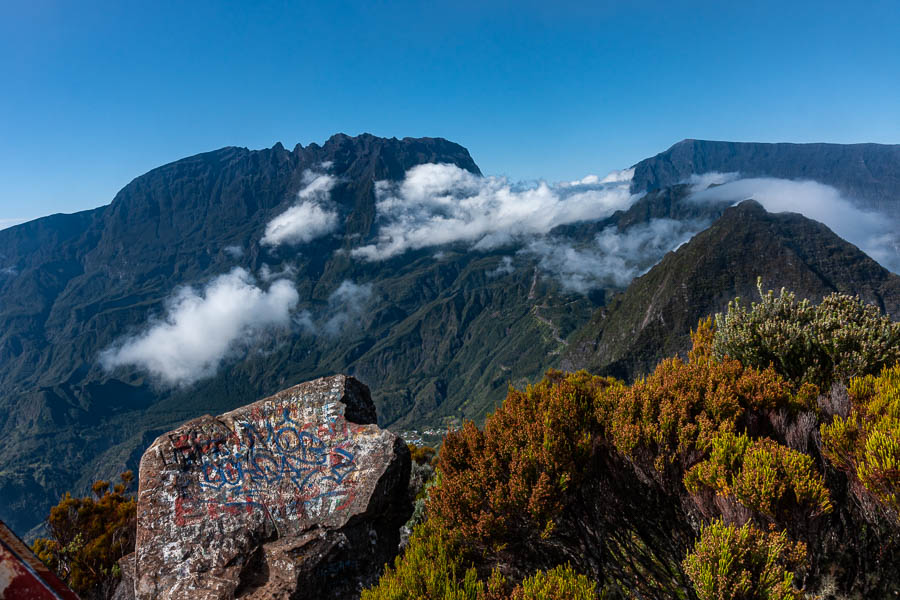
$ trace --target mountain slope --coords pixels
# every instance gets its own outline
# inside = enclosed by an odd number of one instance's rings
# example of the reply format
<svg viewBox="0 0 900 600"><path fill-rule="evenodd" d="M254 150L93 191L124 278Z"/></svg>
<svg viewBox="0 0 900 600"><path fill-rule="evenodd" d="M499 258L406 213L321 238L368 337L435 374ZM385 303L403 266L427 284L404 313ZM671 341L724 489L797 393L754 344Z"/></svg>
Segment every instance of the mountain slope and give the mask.
<svg viewBox="0 0 900 600"><path fill-rule="evenodd" d="M761 275L764 289L789 288L799 297L817 300L832 292L856 294L896 318L900 316L900 277L889 272L822 224L793 213L770 214L756 201L749 200L725 211L721 218L682 247L668 254L646 274L634 280L627 290L595 313L590 322L573 335L561 365L569 369L583 368L628 379L647 373L664 357L686 352L689 331L704 316L724 310L729 300L739 295L748 301L757 298L756 279Z"/></svg>
<svg viewBox="0 0 900 600"><path fill-rule="evenodd" d="M814 180L834 187L857 202L860 207L879 211L895 218L900 218L900 145L860 144L835 144L745 143L686 139L657 155L636 164L632 184L633 191L650 191L662 189L686 180L691 174L739 172L742 177L772 177L790 179Z"/></svg>
<svg viewBox="0 0 900 600"><path fill-rule="evenodd" d="M3 275L0 279L0 468L0 517L21 532L33 526L65 489L86 490L93 479L134 465L145 445L161 430L204 413L225 411L296 382L335 372L355 372L374 388L382 422L416 427L464 417L479 418L504 394L507 383L534 378L546 367L543 356L559 351L560 341L578 322L554 334L544 320L570 306L586 320L594 306L586 299L559 293L552 281L536 281L533 261L516 261L516 269L493 276L501 259L490 253L447 252L441 260L422 250L376 264L351 260L343 250L375 235L375 180L400 179L410 167L426 162L448 162L475 173L480 171L464 148L443 140L338 136L323 144L287 151L280 146L261 151L227 148L166 165L132 181L108 207L73 215L56 215L0 232ZM121 337L144 329L149 316L164 314L169 296L182 285L198 286L238 266L262 278L263 271L287 272L300 298L299 307L318 316L315 332L297 325L253 342L243 360L230 360L217 376L188 387L160 388L138 369L120 368L110 374L99 367L97 354ZM268 249L258 244L267 223L293 203L306 171L325 168L339 180L329 196L339 214L340 235L323 237L295 248ZM363 305L353 314L330 298L345 280L372 291ZM343 321L339 331L323 331L335 312Z"/></svg>

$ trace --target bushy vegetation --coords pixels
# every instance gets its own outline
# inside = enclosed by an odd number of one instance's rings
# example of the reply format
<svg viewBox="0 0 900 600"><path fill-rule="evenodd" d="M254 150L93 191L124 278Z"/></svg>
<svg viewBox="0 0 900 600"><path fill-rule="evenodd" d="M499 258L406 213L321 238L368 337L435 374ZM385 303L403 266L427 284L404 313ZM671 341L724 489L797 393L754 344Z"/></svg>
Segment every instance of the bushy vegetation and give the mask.
<svg viewBox="0 0 900 600"><path fill-rule="evenodd" d="M871 375L851 380L849 387L851 402L851 413L846 419L836 415L833 423L821 426L823 451L832 463L858 479L871 494L894 512L895 516L900 514L900 363L884 370L877 377Z"/></svg>
<svg viewBox="0 0 900 600"><path fill-rule="evenodd" d="M694 549L685 559L684 568L694 585L695 591L700 600L793 600L802 596L793 586L794 570L805 559L806 549L802 543L793 543L788 540L786 533L764 532L748 523L739 528L716 521L702 529L700 538Z"/></svg>
<svg viewBox="0 0 900 600"><path fill-rule="evenodd" d="M51 510L48 520L48 527L51 537L37 539L31 547L35 554L82 598L110 598L120 575L117 562L120 558L134 550L136 520L136 504L134 499L125 493L133 478L132 472L127 471L121 474L121 482L111 487L108 481L97 481L92 487L95 497L77 498L68 493Z"/></svg>
<svg viewBox="0 0 900 600"><path fill-rule="evenodd" d="M778 409L801 410L807 408L816 396L816 391L807 386L797 391L771 368L758 369L744 367L740 362L727 358L717 361L711 358L713 331L709 320L704 320L692 334L694 345L687 363L678 358L667 359L661 362L652 374L630 386L615 386L597 403L597 419L618 451L629 457L651 459L657 471L663 471L667 464L677 462L684 467L689 467L709 451L716 436L744 427L748 412Z"/></svg>
<svg viewBox="0 0 900 600"><path fill-rule="evenodd" d="M394 567L387 567L377 586L362 592L361 600L592 600L595 596L596 584L567 565L557 567L548 571L538 571L510 590L505 578L495 569L485 581L480 580L474 567L471 553L466 550L459 536L431 520L415 527L406 553L395 560Z"/></svg>
<svg viewBox="0 0 900 600"><path fill-rule="evenodd" d="M568 376L558 371L550 371L543 381L522 391L511 389L504 404L488 418L482 431L469 421L461 430L446 435L440 455L441 485L432 489L428 516L459 532L467 541L487 548L512 542L527 543L529 538L548 534L554 527L553 519L565 504L569 491L577 487L588 464L599 425L594 418L595 397L607 387L620 385L616 380L592 376L584 372Z"/></svg>
<svg viewBox="0 0 900 600"><path fill-rule="evenodd" d="M785 447L768 438L752 440L745 434L736 435L732 432L723 432L713 440L709 458L691 468L685 475L684 482L688 491L696 492L705 487L712 488L718 495L735 497L742 505L772 520L788 520L794 518L810 518L832 510L830 496L822 477L816 470L810 456Z"/></svg>
<svg viewBox="0 0 900 600"><path fill-rule="evenodd" d="M387 567L376 587L363 591L361 600L422 600L432 598L446 600L477 600L485 593L485 583L479 580L475 569L470 566L459 535L430 520L417 526L413 532L405 553L396 559L393 568Z"/></svg>
<svg viewBox="0 0 900 600"><path fill-rule="evenodd" d="M764 368L770 365L780 374L794 383L808 382L827 390L834 381L846 382L853 377L874 374L900 360L900 323L894 323L874 306L865 304L859 298L837 293L827 295L818 306L805 299L797 302L794 294L783 289L777 297L772 290L763 293L760 279L757 284L761 300L747 309L738 298L729 303L726 313L716 315L716 333L712 351L718 360L728 357L749 366Z"/></svg>
<svg viewBox="0 0 900 600"><path fill-rule="evenodd" d="M575 572L569 565L560 565L549 571L539 571L532 576L525 578L518 587L512 591L511 600L594 600L596 592L596 583L584 576Z"/></svg>
<svg viewBox="0 0 900 600"><path fill-rule="evenodd" d="M638 466L656 473L657 481L686 493L684 480L693 487L708 486L724 493L732 493L754 510L774 520L790 511L813 515L830 509L829 494L809 457L749 432L752 424L768 413L810 411L818 392L814 385L792 385L771 368L746 367L734 359L715 360L712 349L714 334L711 319L706 319L692 335L694 345L687 362L675 358L663 361L651 375L630 385L582 372L569 374L551 370L541 382L522 391L511 389L504 404L488 418L482 431L470 422L446 437L441 449L438 483L431 489L426 511L428 520L417 528L407 550L366 598L411 598L426 594L450 597L503 598L497 572L479 583L476 569L490 563L490 557L513 554L552 538L560 515L590 473L597 448L609 447ZM565 588L577 597L598 595L593 581L560 568L525 579L509 593L522 594L545 590L549 598ZM743 553L762 545L747 529L737 538ZM665 573L667 568L645 547L646 559ZM630 577L641 576L643 569L628 556ZM760 586L754 575L768 576L768 571L750 571L747 585ZM565 572L568 588L557 578ZM741 559L752 567L753 555ZM448 550L449 539L456 550Z"/></svg>

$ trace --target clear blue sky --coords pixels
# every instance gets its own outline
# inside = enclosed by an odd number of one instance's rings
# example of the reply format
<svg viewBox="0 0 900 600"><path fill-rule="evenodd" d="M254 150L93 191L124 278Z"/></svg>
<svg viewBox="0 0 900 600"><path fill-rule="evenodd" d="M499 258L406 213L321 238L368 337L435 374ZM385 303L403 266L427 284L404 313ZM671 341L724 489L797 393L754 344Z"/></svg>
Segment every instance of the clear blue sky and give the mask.
<svg viewBox="0 0 900 600"><path fill-rule="evenodd" d="M325 141L333 133L447 137L466 146L485 173L520 179L572 179L630 165L686 137L748 141L811 141L900 143L900 10L899 2L675 2L536 2L341 2L173 2L0 0L0 222L105 205L131 178L169 161L229 144L253 148Z"/></svg>

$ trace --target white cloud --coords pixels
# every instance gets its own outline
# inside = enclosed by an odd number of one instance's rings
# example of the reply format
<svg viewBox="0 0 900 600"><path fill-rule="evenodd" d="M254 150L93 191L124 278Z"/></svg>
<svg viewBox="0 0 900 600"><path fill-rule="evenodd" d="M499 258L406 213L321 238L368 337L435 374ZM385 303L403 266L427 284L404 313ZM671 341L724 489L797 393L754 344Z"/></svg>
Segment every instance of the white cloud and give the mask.
<svg viewBox="0 0 900 600"><path fill-rule="evenodd" d="M330 193L337 181L335 177L325 174L318 174L308 170L303 177L304 188L298 192L299 202L271 220L267 225L261 244L274 247L283 244L294 245L303 244L334 231L338 225L338 213L331 207Z"/></svg>
<svg viewBox="0 0 900 600"><path fill-rule="evenodd" d="M729 172L723 173L714 171L701 174L693 174L681 183L689 183L692 187L691 191L694 193L704 190L712 186L722 185L736 180L740 178L740 173L736 172Z"/></svg>
<svg viewBox="0 0 900 600"><path fill-rule="evenodd" d="M365 304L372 295L372 284L356 284L350 280L344 280L329 297L328 303L330 316L324 324L323 329L326 334L333 336L338 334L361 315Z"/></svg>
<svg viewBox="0 0 900 600"><path fill-rule="evenodd" d="M696 193L691 196L692 200L702 202L726 201L735 203L751 198L755 199L770 212L796 212L823 223L842 238L854 244L883 266L894 272L900 272L900 241L895 220L876 213L859 209L835 188L812 181L798 181L770 178L748 178L735 180Z"/></svg>
<svg viewBox="0 0 900 600"><path fill-rule="evenodd" d="M262 281L267 282L277 279L294 279L297 274L297 267L291 263L284 264L279 271L274 271L267 263L263 263L258 272L258 276Z"/></svg>
<svg viewBox="0 0 900 600"><path fill-rule="evenodd" d="M166 313L164 317L150 321L145 332L119 342L102 352L100 358L101 365L107 370L126 365L134 365L170 385L188 384L215 374L223 359L243 348L264 330L287 326L291 323L290 313L298 305L299 295L289 280L274 281L266 291L258 287L253 277L245 269L235 268L229 273L215 278L200 292L189 286L178 289L166 303Z"/></svg>
<svg viewBox="0 0 900 600"><path fill-rule="evenodd" d="M618 231L616 227L608 227L599 232L591 244L577 247L568 242L550 238L544 238L533 241L522 252L538 256L540 268L558 278L565 290L581 293L586 293L594 288L610 286L624 288L636 277L646 272L668 252L677 248L705 227L707 223L666 219L654 219L648 223L634 226L623 232Z"/></svg>
<svg viewBox="0 0 900 600"><path fill-rule="evenodd" d="M222 250L229 256L234 259L241 259L244 255L244 249L239 245L229 245Z"/></svg>
<svg viewBox="0 0 900 600"><path fill-rule="evenodd" d="M634 167L629 169L617 170L612 171L601 180L601 183L630 183L633 178L635 171Z"/></svg>
<svg viewBox="0 0 900 600"><path fill-rule="evenodd" d="M508 256L503 256L500 262L496 268L487 272L487 277L492 278L512 274L515 270L512 263L512 257Z"/></svg>
<svg viewBox="0 0 900 600"><path fill-rule="evenodd" d="M379 225L378 237L375 243L355 248L351 255L370 261L386 259L410 250L463 241L476 249L488 249L536 235L543 235L557 225L604 218L631 205L637 197L629 192L630 175L614 175L611 182L596 182L594 178L552 186L542 181L530 186L512 185L504 178L478 176L456 166L447 164L423 164L410 169L402 182L396 184L382 181L376 184L376 208Z"/></svg>

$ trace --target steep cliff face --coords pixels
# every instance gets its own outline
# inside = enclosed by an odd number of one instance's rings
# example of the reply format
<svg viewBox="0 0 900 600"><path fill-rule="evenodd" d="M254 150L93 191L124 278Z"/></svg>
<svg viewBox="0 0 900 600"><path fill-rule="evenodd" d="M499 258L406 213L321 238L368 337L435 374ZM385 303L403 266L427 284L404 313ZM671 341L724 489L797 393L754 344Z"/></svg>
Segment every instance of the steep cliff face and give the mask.
<svg viewBox="0 0 900 600"><path fill-rule="evenodd" d="M377 235L375 181L402 179L407 170L420 163L449 163L477 174L478 168L464 148L442 139L388 139L336 135L323 145L253 151L233 147L195 156L155 169L126 186L109 206L73 215L57 215L0 231L0 461L0 516L22 534L38 523L65 490L86 491L93 480L135 467L142 451L163 431L206 412L224 412L297 382L334 372L350 372L374 387L381 423L422 428L442 424L444 419L479 418L503 397L508 381L522 382L539 375L547 365L544 358L562 347L558 340L589 316L595 304L585 298L561 293L553 281L537 277L534 261L525 260L495 276L501 257L491 252L470 253L449 248L437 258L427 249L373 264L351 258L345 250ZM182 286L202 286L237 267L253 275L263 290L265 273L285 273L298 297L296 316L309 312L318 321L311 326L294 320L287 330L253 341L243 354L213 376L189 386L160 387L140 369L103 370L99 353L121 338L146 329L147 322L165 315L167 301ZM309 172L328 173L337 180L328 197L336 213L337 231L298 246L265 247L259 243L269 222L295 203ZM348 308L346 298L333 296L346 280L365 292L365 299ZM556 331L547 324L552 318L564 322Z"/></svg>
<svg viewBox="0 0 900 600"><path fill-rule="evenodd" d="M896 318L900 318L900 277L886 270L855 247L841 239L822 224L792 213L771 214L755 201L749 200L725 211L721 218L682 247L666 256L646 274L634 280L627 290L595 313L590 322L573 335L569 349L562 362L564 368L581 368L629 379L649 372L661 358L687 352L689 340L688 333L702 317L724 310L729 300L739 296L749 302L758 298L756 279L761 276L764 289L789 288L800 297L818 301L831 292L854 294Z"/></svg>

